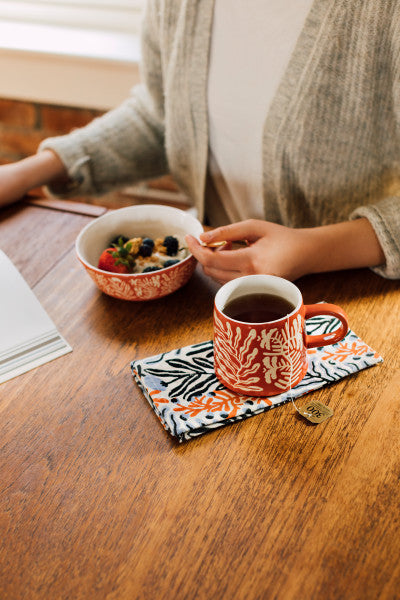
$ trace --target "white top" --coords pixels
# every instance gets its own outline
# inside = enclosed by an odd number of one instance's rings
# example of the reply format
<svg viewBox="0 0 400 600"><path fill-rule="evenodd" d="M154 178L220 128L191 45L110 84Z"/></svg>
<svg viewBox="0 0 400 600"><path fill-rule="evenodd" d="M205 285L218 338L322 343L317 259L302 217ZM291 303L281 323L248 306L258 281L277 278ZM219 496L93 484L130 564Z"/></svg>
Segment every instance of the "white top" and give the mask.
<svg viewBox="0 0 400 600"><path fill-rule="evenodd" d="M249 218L264 218L262 191L262 143L264 124L268 110L303 26L313 0L215 0L210 59L208 87L209 131L209 168L215 186L229 221L234 222Z"/></svg>

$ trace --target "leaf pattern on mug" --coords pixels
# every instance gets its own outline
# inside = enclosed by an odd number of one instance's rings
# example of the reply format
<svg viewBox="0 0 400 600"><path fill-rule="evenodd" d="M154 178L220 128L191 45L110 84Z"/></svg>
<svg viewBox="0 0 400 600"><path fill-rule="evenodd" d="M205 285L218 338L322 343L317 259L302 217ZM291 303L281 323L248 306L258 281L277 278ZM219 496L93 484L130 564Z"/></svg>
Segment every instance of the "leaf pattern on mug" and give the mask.
<svg viewBox="0 0 400 600"><path fill-rule="evenodd" d="M300 376L303 369L305 354L302 326L303 322L300 314L294 320L287 320L283 327L263 330L259 336L254 328L250 329L247 334L239 326L233 327L229 321L223 322L215 315L215 348L218 354L217 370L223 377L224 382L231 387L239 389L249 393L256 393L263 390L258 373L262 365L263 378L267 384L273 383L278 390L287 390ZM250 348L257 339L258 347Z"/></svg>
<svg viewBox="0 0 400 600"><path fill-rule="evenodd" d="M284 390L291 386L293 381L296 381L302 371L304 362L305 354L303 342L302 323L302 318L299 314L291 323L288 318L283 328L272 328L269 330L261 330L260 345L263 355L262 361L264 366L264 377L267 384L274 382L277 388Z"/></svg>
<svg viewBox="0 0 400 600"><path fill-rule="evenodd" d="M260 378L254 374L260 367L259 351L255 346L251 351L250 348L257 335L256 331L253 327L246 336L239 327L233 328L228 320L225 327L223 322L216 316L215 319L215 328L216 332L215 341L215 348L218 352L219 362L218 369L223 372L225 383L226 381L233 387L239 387L249 392L258 392L262 391L262 387L258 385Z"/></svg>

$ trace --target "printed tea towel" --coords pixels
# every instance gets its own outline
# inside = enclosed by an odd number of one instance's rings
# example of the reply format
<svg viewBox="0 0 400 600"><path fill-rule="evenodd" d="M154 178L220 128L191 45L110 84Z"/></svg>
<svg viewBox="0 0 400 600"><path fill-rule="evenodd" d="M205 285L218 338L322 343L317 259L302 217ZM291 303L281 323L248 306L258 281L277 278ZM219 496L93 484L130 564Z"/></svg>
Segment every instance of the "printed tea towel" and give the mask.
<svg viewBox="0 0 400 600"><path fill-rule="evenodd" d="M353 331L349 330L345 338L336 344L307 350L309 364L307 373L303 380L289 392L269 397L253 397L236 394L221 384L214 373L213 358L213 341L208 341L174 350L145 359L133 361L131 367L134 378L166 430L181 441L191 439L208 431L258 414L283 404L340 379L381 362L382 358L356 335ZM338 319L325 316L316 316L308 320L306 325L308 334L323 334L334 330L338 325Z"/></svg>

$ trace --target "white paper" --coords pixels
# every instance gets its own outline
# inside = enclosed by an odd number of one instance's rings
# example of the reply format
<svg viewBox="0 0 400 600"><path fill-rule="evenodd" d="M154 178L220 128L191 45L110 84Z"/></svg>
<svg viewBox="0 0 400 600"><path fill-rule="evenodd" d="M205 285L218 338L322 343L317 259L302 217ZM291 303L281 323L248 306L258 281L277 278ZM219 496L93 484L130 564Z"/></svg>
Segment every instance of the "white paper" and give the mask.
<svg viewBox="0 0 400 600"><path fill-rule="evenodd" d="M8 380L67 353L73 350L60 334L52 321L43 308L31 289L5 253L0 250L0 384Z"/></svg>

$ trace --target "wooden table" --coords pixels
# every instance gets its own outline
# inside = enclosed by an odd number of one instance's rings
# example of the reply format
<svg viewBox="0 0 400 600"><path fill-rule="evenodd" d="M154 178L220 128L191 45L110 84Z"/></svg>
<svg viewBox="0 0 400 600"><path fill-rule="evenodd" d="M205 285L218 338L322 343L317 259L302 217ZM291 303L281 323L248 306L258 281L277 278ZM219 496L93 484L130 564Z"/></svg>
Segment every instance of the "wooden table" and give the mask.
<svg viewBox="0 0 400 600"><path fill-rule="evenodd" d="M73 348L73 352L0 385L1 438L0 443L0 599L105 599L109 600L244 599L394 599L400 597L399 466L400 446L400 282L386 281L366 269L304 278L298 282L307 303L327 299L345 307L353 330L384 357L384 363L312 394L335 410L333 418L315 427L298 416L291 403L180 445L166 433L131 377L129 361L212 338L212 303L216 287L198 271L185 288L162 300L145 303L122 302L101 294L76 259L73 246L77 233L92 217L21 204L0 212L0 245L21 272L61 332Z"/></svg>

